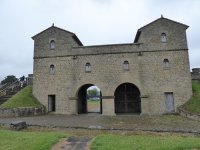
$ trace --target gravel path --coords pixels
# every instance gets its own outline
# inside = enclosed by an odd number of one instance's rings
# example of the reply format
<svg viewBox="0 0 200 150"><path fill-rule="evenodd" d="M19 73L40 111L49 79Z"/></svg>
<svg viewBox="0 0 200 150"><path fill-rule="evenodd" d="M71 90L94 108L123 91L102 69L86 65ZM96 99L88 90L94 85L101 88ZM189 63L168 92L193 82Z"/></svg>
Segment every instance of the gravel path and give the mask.
<svg viewBox="0 0 200 150"><path fill-rule="evenodd" d="M49 114L49 115L29 117L9 118L0 118L0 124L8 125L13 122L16 121L26 121L27 124L33 126L55 127L68 128L76 128L91 129L114 130L118 130L149 131L156 131L161 132L165 131L180 132L185 132L200 133L200 122L198 121L191 120L187 118L182 117L178 115L151 116L128 115L108 116L104 116L96 114L78 115L57 115Z"/></svg>
<svg viewBox="0 0 200 150"><path fill-rule="evenodd" d="M70 137L67 139L63 139L58 143L51 148L51 150L89 150L89 146L91 139L92 138L84 137Z"/></svg>

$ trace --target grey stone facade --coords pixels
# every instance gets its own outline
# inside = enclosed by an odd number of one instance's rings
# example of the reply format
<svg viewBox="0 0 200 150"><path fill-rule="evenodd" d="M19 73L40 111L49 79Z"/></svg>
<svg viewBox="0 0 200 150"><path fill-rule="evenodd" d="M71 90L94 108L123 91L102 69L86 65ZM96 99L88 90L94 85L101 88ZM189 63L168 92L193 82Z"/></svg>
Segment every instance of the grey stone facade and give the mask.
<svg viewBox="0 0 200 150"><path fill-rule="evenodd" d="M53 112L61 114L78 114L80 109L86 105L81 94L84 95L84 90L92 85L98 86L102 94L102 104L101 106L103 115L113 115L118 114L116 110L126 109L122 112L137 112L140 114L162 114L177 111L177 107L185 103L192 95L191 81L186 34L188 26L162 17L139 29L133 43L121 44L86 46L83 45L74 33L53 26L41 32L33 37L34 45L33 94L40 102L48 108L49 106L49 98L53 99L55 107ZM130 85L132 93L125 92L121 97L125 100L120 101L120 94L115 92L120 85L124 86L118 89L122 90ZM85 65L89 63L90 71L87 71ZM128 102L131 98L131 93L135 102ZM132 105L138 103L138 109ZM168 103L167 97L173 100ZM133 95L135 89L139 92ZM121 101L124 106L119 106ZM124 65L127 65L128 68L124 68ZM168 108L173 108L169 112ZM131 111L132 108L137 111ZM128 64L124 64L125 60ZM128 97L129 98L123 98L123 96Z"/></svg>

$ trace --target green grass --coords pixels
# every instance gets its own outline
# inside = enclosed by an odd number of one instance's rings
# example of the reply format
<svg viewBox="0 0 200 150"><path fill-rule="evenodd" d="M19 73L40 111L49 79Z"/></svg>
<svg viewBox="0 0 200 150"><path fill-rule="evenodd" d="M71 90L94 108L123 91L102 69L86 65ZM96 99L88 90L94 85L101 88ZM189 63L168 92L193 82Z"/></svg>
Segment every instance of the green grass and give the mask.
<svg viewBox="0 0 200 150"><path fill-rule="evenodd" d="M51 146L58 142L60 138L61 138L65 137L63 133L53 132L31 132L13 131L0 129L0 150L49 150Z"/></svg>
<svg viewBox="0 0 200 150"><path fill-rule="evenodd" d="M1 105L0 104L0 108L13 108L28 107L37 107L42 106L38 101L37 99L32 96L32 88L31 86L27 86L27 87L23 89L15 95L12 97L7 101Z"/></svg>
<svg viewBox="0 0 200 150"><path fill-rule="evenodd" d="M110 135L99 135L93 142L91 146L91 150L188 150L200 148L200 138L196 137L189 137L169 136L164 136L138 135L130 136Z"/></svg>
<svg viewBox="0 0 200 150"><path fill-rule="evenodd" d="M191 112L200 113L200 84L196 82L193 82L192 85L193 93L194 93L192 98L187 102L183 106L184 109Z"/></svg>

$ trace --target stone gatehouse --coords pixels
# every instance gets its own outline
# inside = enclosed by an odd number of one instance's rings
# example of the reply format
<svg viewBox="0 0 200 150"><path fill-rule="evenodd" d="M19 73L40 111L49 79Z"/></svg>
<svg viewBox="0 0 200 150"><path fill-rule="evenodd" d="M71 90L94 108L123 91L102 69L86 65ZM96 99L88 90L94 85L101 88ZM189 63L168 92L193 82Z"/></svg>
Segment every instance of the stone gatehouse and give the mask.
<svg viewBox="0 0 200 150"><path fill-rule="evenodd" d="M97 86L101 91L101 99L100 112L104 115L112 115L124 113L151 114L160 114L176 112L177 107L185 103L192 95L191 81L186 34L187 25L162 17L144 26L138 30L133 43L84 46L75 34L66 30L54 26L54 25L32 37L34 41L34 63L33 94L42 104L46 106L47 111L62 114L78 114L87 113L87 107L86 92L89 87L93 85Z"/></svg>

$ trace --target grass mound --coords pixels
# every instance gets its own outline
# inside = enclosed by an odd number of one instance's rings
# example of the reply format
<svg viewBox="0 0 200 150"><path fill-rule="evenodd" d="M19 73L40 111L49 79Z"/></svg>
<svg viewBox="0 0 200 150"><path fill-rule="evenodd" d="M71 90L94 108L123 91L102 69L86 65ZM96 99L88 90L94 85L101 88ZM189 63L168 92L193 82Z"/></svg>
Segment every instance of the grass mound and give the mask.
<svg viewBox="0 0 200 150"><path fill-rule="evenodd" d="M194 82L192 84L193 93L193 97L187 102L183 105L183 108L188 111L198 113L200 113L200 83Z"/></svg>
<svg viewBox="0 0 200 150"><path fill-rule="evenodd" d="M1 105L0 104L0 108L7 108L5 109L11 108L15 108L30 107L38 107L42 106L37 99L33 97L32 92L32 86L27 86L15 95L12 97L7 101Z"/></svg>

